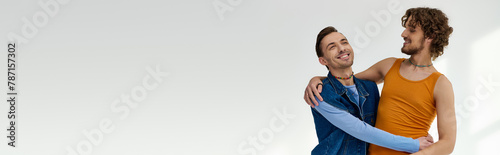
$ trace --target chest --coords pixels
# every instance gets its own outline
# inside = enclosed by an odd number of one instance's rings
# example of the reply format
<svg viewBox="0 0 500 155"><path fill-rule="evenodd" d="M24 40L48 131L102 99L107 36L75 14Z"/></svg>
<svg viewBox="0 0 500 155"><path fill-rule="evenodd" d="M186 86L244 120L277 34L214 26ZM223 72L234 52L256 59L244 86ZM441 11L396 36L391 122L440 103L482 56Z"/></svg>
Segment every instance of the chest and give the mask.
<svg viewBox="0 0 500 155"><path fill-rule="evenodd" d="M428 69L416 68L412 66L401 66L399 70L399 75L405 79L412 81L418 81L423 80L427 78L432 75L433 71L434 73L435 71L431 69Z"/></svg>

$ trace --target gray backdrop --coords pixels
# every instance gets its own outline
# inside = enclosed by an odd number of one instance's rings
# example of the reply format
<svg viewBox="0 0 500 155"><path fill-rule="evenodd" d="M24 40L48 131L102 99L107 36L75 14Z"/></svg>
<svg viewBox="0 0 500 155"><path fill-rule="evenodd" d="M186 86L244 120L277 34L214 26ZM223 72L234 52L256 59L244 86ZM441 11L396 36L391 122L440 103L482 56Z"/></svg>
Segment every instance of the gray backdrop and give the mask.
<svg viewBox="0 0 500 155"><path fill-rule="evenodd" d="M500 38L500 1L489 0L477 1L416 1L381 0L339 1L316 0L312 1L258 0L192 0L188 1L130 0L126 1L114 0L20 0L12 1L2 0L0 4L0 31L4 54L0 54L1 66L2 87L7 88L7 42L17 40L18 49L17 80L18 86L16 149L7 145L9 139L0 140L0 154L19 155L33 154L42 155L57 155L86 154L100 155L121 154L162 154L189 155L193 154L234 155L308 155L318 142L310 109L303 100L304 87L312 76L327 74L327 70L318 63L314 50L315 38L320 29L333 25L347 36L355 50L354 72L359 72L387 57L408 57L400 52L403 41L400 35L403 30L400 19L407 8L423 6L439 8L447 14L454 31L443 56L434 62L436 68L450 79L454 86L458 133L454 154L495 154L500 136L500 72L497 67ZM0 104L2 135L7 134L9 105L5 101ZM434 125L430 132L438 140L437 130Z"/></svg>

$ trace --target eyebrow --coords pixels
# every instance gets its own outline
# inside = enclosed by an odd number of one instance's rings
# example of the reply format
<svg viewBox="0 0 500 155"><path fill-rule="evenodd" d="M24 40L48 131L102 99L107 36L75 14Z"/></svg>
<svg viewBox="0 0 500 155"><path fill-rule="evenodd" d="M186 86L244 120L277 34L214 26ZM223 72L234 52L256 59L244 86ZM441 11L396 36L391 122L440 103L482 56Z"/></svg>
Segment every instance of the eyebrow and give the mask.
<svg viewBox="0 0 500 155"><path fill-rule="evenodd" d="M417 23L412 22L408 21L407 22L405 26L405 28L414 28L412 29L416 28L417 24Z"/></svg>
<svg viewBox="0 0 500 155"><path fill-rule="evenodd" d="M330 45L332 45L336 43L337 42L332 42L328 44L327 44L326 48L328 49ZM347 40L348 39L344 38L340 40L340 42L347 41Z"/></svg>

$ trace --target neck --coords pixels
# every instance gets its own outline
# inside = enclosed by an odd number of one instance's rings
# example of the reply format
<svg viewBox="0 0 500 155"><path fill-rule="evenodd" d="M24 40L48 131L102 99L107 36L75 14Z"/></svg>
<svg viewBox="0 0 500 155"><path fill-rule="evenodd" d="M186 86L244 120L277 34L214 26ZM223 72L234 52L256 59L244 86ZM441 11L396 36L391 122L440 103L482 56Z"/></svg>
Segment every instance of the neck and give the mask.
<svg viewBox="0 0 500 155"><path fill-rule="evenodd" d="M332 68L329 70L333 76L345 78L348 78L353 74L352 67L347 67L349 68L338 68L332 69ZM354 85L353 78L349 78L351 79L336 79L340 82L345 86Z"/></svg>
<svg viewBox="0 0 500 155"><path fill-rule="evenodd" d="M424 51L419 52L416 54L411 55L409 59L410 59L413 64L416 65L424 66L431 65L432 63L431 56L429 51L424 50ZM409 61L408 63L410 63Z"/></svg>

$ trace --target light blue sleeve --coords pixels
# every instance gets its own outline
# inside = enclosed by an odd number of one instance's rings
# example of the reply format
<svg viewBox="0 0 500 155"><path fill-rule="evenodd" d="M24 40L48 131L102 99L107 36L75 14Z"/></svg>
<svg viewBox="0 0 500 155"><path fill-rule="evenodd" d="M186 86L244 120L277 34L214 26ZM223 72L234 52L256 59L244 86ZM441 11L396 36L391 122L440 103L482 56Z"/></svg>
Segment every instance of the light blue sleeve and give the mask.
<svg viewBox="0 0 500 155"><path fill-rule="evenodd" d="M322 115L331 123L335 126L352 136L366 142L398 151L402 151L410 153L416 153L419 149L419 140L395 135L392 134L374 127L366 123L355 117L346 111L342 110L331 105L323 101L316 100L319 102L319 105L314 108Z"/></svg>

